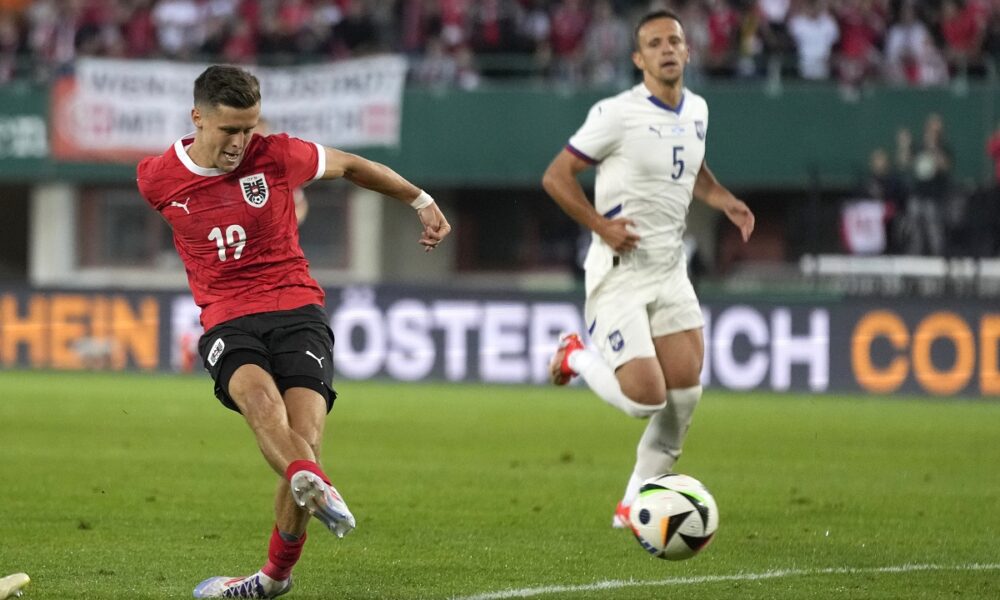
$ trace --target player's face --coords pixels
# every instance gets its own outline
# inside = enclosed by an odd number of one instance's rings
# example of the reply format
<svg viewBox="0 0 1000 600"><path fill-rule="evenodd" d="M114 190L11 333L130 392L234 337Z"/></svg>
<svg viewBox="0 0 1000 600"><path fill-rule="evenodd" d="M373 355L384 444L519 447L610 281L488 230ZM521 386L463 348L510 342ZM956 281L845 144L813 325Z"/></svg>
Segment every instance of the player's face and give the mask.
<svg viewBox="0 0 1000 600"><path fill-rule="evenodd" d="M245 149L260 118L260 104L244 109L221 105L200 108L196 106L192 111L192 119L197 129L195 142L199 145L199 158L211 164L202 166L209 166L227 172L233 171L240 163Z"/></svg>
<svg viewBox="0 0 1000 600"><path fill-rule="evenodd" d="M638 49L632 53L635 66L644 73L644 80L650 78L663 84L672 85L681 80L685 66L690 58L682 26L676 20L669 18L657 18L642 25L638 32Z"/></svg>

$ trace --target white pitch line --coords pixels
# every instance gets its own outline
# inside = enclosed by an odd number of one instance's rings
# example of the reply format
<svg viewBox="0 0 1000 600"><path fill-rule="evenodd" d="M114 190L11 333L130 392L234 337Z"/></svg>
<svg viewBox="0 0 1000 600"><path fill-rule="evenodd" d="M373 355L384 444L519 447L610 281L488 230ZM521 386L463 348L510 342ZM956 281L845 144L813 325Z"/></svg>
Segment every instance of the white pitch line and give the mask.
<svg viewBox="0 0 1000 600"><path fill-rule="evenodd" d="M921 571L989 571L1000 570L1000 564L977 564L962 565L910 564L882 567L860 568L841 567L812 569L788 569L772 570L759 573L740 573L729 575L712 575L668 578L657 580L606 580L589 584L571 585L558 585L506 590L466 596L455 596L449 600L499 600L511 598L524 598L548 594L609 590L634 587L647 587L670 586L739 581L755 581L796 576L847 574L906 573Z"/></svg>

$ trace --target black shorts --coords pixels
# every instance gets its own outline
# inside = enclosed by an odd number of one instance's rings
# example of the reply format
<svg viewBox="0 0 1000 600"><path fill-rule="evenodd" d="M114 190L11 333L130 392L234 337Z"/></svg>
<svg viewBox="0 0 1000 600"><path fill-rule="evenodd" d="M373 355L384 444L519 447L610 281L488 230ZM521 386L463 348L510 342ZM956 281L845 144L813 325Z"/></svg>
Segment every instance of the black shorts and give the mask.
<svg viewBox="0 0 1000 600"><path fill-rule="evenodd" d="M228 393L229 380L238 368L246 364L258 365L272 375L281 394L291 387L304 387L319 392L325 399L329 413L337 394L332 387L334 337L324 309L317 305L308 305L296 309L253 314L223 322L205 332L199 340L199 352L205 367L210 373L215 383L215 394L225 407L240 412Z"/></svg>

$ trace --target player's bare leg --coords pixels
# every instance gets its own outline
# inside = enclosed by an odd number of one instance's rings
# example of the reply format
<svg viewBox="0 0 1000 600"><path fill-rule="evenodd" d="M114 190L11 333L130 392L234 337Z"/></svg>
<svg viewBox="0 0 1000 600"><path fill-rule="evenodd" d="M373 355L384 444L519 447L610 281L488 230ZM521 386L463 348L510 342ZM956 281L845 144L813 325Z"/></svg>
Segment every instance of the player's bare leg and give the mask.
<svg viewBox="0 0 1000 600"><path fill-rule="evenodd" d="M341 536L354 527L354 519L334 487L310 471L300 471L290 475L286 464L275 498L275 526L272 532L268 552L268 561L259 571L247 577L214 577L201 582L194 591L195 598L275 598L289 592L292 586L292 569L300 557L306 538L306 527L312 513L332 531ZM246 365L237 370L230 382L230 394L243 412L246 398L254 398L252 394L242 395L239 400L233 395L244 393L244 388L233 386L233 382L244 368L253 367L266 375L281 403L280 411L291 435L305 443L309 451L308 458L294 458L288 464L304 460L316 461L320 454L326 411L325 399L315 391L304 388L291 388L281 397L269 374L253 365ZM255 420L247 419L258 438L262 452L268 447L282 447L281 440L272 445L268 437L281 429L250 409ZM295 493L296 481L307 480L314 495L303 498ZM261 434L254 425L260 426L260 418L269 424ZM328 518L331 512L340 517L335 520ZM248 385L245 380L238 385ZM254 376L252 370L246 375Z"/></svg>
<svg viewBox="0 0 1000 600"><path fill-rule="evenodd" d="M667 406L651 417L637 447L637 457L635 466L621 501L616 509L613 525L621 528L627 525L628 508L635 496L642 481L651 477L671 472L682 451L683 443L692 419L694 410L702 394L700 382L704 348L701 328L654 338L659 368L666 386Z"/></svg>
<svg viewBox="0 0 1000 600"><path fill-rule="evenodd" d="M550 364L551 382L557 385L564 385L575 375L580 375L595 394L612 406L633 417L647 418L663 407L664 401L662 374L654 357L633 359L615 371L606 363L600 354L583 346L577 334L566 334L561 337L559 345Z"/></svg>
<svg viewBox="0 0 1000 600"><path fill-rule="evenodd" d="M302 437L309 445L317 459L321 456L321 448L326 416L325 399L315 391L305 388L289 388L284 395L284 399L290 427ZM310 515L308 511L298 506L292 497L289 481L281 477L276 495L275 502L276 525L280 531L298 537L304 535Z"/></svg>
<svg viewBox="0 0 1000 600"><path fill-rule="evenodd" d="M316 456L307 441L291 428L283 399L271 375L259 366L252 364L245 364L236 370L229 381L228 392L247 422L255 436L260 450L269 464L279 475L283 475L289 464L296 460L305 460L316 462Z"/></svg>
<svg viewBox="0 0 1000 600"><path fill-rule="evenodd" d="M314 472L302 471L294 474L288 479L292 499L297 506L319 520L333 533L339 537L343 537L355 527L355 519L340 494L328 480L320 479ZM326 411L325 400L317 392L304 388L291 388L286 393L285 398L291 427L310 443L318 460Z"/></svg>
<svg viewBox="0 0 1000 600"><path fill-rule="evenodd" d="M240 409L255 435L262 453L273 469L289 481L291 495L298 506L304 508L340 538L354 528L355 520L339 493L322 474L308 470L297 470L294 466L304 461L311 463L318 469L318 458L309 442L292 427L287 406L270 374L257 365L247 364L236 370L229 382L229 394ZM298 403L293 403L294 420L299 428L309 434L308 422L323 420L315 415L309 416L297 408ZM321 435L322 430L318 429L316 435ZM322 410L325 419L325 405Z"/></svg>

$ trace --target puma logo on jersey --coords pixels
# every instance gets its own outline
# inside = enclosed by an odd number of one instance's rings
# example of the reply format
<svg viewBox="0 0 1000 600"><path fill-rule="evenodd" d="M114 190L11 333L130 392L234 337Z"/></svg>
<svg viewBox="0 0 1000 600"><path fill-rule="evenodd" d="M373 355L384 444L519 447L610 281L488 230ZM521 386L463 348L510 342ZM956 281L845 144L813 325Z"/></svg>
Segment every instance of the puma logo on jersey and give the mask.
<svg viewBox="0 0 1000 600"><path fill-rule="evenodd" d="M652 132L655 133L658 137L662 138L661 126L655 126L651 125L647 128Z"/></svg>
<svg viewBox="0 0 1000 600"><path fill-rule="evenodd" d="M186 214L190 214L188 206L189 200L190 202L190 197L185 199L184 204L176 201L171 201L170 206L173 207L178 207L184 210Z"/></svg>
<svg viewBox="0 0 1000 600"><path fill-rule="evenodd" d="M321 362L325 359L325 355L324 357L319 357L314 354L310 351L306 351L305 354L306 354L314 359L318 362L320 368L324 367L323 366L323 362Z"/></svg>

